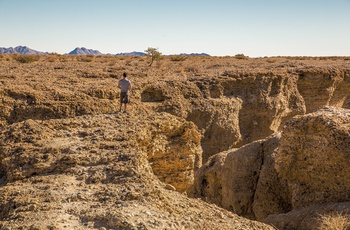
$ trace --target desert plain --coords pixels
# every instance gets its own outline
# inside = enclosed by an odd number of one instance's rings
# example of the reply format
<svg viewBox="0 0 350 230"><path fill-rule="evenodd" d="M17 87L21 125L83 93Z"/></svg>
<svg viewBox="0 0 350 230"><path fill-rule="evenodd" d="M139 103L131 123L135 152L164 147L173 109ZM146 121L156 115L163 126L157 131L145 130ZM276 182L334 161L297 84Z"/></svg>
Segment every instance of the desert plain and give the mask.
<svg viewBox="0 0 350 230"><path fill-rule="evenodd" d="M139 57L47 54L49 55L0 55L0 229L333 229L344 219L343 227L349 226L350 195L350 57L274 57L252 58L241 56L228 57L166 56L149 67L149 57ZM126 71L133 85L128 112L120 112L118 81Z"/></svg>

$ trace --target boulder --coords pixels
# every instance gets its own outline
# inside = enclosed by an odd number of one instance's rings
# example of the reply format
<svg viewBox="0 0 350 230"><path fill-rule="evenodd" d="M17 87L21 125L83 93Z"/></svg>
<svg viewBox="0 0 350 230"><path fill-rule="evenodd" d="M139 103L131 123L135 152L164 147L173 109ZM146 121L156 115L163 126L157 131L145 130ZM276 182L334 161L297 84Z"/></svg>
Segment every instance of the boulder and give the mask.
<svg viewBox="0 0 350 230"><path fill-rule="evenodd" d="M252 209L256 219L258 220L262 220L269 215L275 213L282 213L287 212L291 210L290 193L288 185L286 181L279 176L274 167L275 163L276 151L280 142L280 132L265 141L263 145L263 149L264 157L259 176L259 180L257 181L256 190L254 196L253 209Z"/></svg>
<svg viewBox="0 0 350 230"><path fill-rule="evenodd" d="M350 110L332 107L323 107L318 111L291 119L286 125L283 131L280 144L277 151L275 167L279 175L288 182L289 187L291 191L291 202L293 209L316 204L335 202L350 201L350 148Z"/></svg>
<svg viewBox="0 0 350 230"><path fill-rule="evenodd" d="M223 185L222 180L222 171L225 160L227 156L228 152L221 152L210 157L209 159L200 169L196 171L195 175L194 186L194 197L199 197L211 203L221 206L222 204L222 189Z"/></svg>
<svg viewBox="0 0 350 230"><path fill-rule="evenodd" d="M274 214L268 216L264 221L274 226L278 229L296 229L300 230L321 229L347 229L350 227L349 223L350 211L350 202L344 202L340 203L334 203L314 205L298 209L295 209L290 212L286 213ZM340 220L342 220L338 218L344 218L348 220L346 228L336 228L337 225L329 226L333 221L333 225L337 223L341 226ZM323 220L324 217L328 218L328 226ZM323 228L321 227L323 224Z"/></svg>
<svg viewBox="0 0 350 230"><path fill-rule="evenodd" d="M176 117L166 113L160 113L160 115L154 114L152 121L148 123L139 135L139 139L138 141L140 148L146 152L146 153L154 174L164 183L174 186L177 191L182 192L187 192L192 187L194 180L194 172L202 165L202 149L200 145L201 135L196 126L191 122L186 121L185 119Z"/></svg>
<svg viewBox="0 0 350 230"><path fill-rule="evenodd" d="M264 141L260 140L247 145L228 154L222 169L222 184L223 182L222 191L223 196L222 199L222 205L223 207L240 215L254 219L254 215L252 209L257 182L259 178L260 171L263 161L263 145Z"/></svg>
<svg viewBox="0 0 350 230"><path fill-rule="evenodd" d="M268 138L248 144L238 149L234 149L214 155L195 173L194 196L199 197L209 202L214 203L228 210L248 218L261 220L270 214L290 211L289 190L286 182L280 178L274 168L275 151L280 140L279 133Z"/></svg>

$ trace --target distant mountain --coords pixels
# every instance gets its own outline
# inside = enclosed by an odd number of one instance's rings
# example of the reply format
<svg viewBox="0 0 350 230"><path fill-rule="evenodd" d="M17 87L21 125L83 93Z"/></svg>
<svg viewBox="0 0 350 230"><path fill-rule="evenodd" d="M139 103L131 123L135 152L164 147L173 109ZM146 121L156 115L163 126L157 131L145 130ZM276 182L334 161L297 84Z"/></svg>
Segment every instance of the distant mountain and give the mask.
<svg viewBox="0 0 350 230"><path fill-rule="evenodd" d="M46 54L43 52L31 49L29 47L25 46L18 46L14 48L12 47L6 48L0 47L0 53L7 54L19 53L20 54Z"/></svg>
<svg viewBox="0 0 350 230"><path fill-rule="evenodd" d="M137 51L121 53L113 54L103 54L97 50L89 49L88 49L84 47L78 47L67 54L69 55L105 55L126 56L147 56L147 53L143 52L137 52ZM11 54L15 53L24 54L48 54L48 52L43 52L31 49L29 47L25 46L18 46L14 48L12 47L6 48L0 47L0 53L5 54ZM178 55L183 56L210 56L209 54L203 53L189 53L191 54L185 53L181 53Z"/></svg>
<svg viewBox="0 0 350 230"><path fill-rule="evenodd" d="M85 47L81 47L81 48L78 47L76 48L72 51L67 54L72 55L102 55L102 53L97 50L87 49Z"/></svg>
<svg viewBox="0 0 350 230"><path fill-rule="evenodd" d="M209 54L205 53L192 53L188 54L186 53L182 53L178 55L183 56L211 56Z"/></svg>
<svg viewBox="0 0 350 230"><path fill-rule="evenodd" d="M147 56L147 54L143 52L139 52L133 51L134 52L120 53L119 53L114 56Z"/></svg>

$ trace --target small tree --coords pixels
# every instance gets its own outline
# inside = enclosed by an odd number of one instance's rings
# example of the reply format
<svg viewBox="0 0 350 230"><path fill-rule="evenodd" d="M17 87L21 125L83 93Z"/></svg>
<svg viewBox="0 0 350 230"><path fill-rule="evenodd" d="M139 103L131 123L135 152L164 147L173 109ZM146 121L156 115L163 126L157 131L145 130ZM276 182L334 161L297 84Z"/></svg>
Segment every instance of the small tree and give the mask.
<svg viewBox="0 0 350 230"><path fill-rule="evenodd" d="M237 59L249 59L249 57L244 55L245 54L236 54L234 57Z"/></svg>
<svg viewBox="0 0 350 230"><path fill-rule="evenodd" d="M158 61L162 59L162 55L158 50L157 48L152 48L150 47L146 50L144 51L148 54L147 55L151 57L151 62L149 66L153 66L152 65L155 60Z"/></svg>

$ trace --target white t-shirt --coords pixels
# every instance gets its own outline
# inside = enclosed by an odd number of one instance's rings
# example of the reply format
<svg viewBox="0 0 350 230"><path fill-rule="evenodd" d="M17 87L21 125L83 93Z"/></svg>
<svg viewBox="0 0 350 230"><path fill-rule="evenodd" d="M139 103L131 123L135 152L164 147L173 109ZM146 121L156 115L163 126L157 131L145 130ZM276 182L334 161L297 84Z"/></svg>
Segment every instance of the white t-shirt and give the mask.
<svg viewBox="0 0 350 230"><path fill-rule="evenodd" d="M121 88L121 92L128 92L131 82L129 79L124 78L120 80L119 83Z"/></svg>

